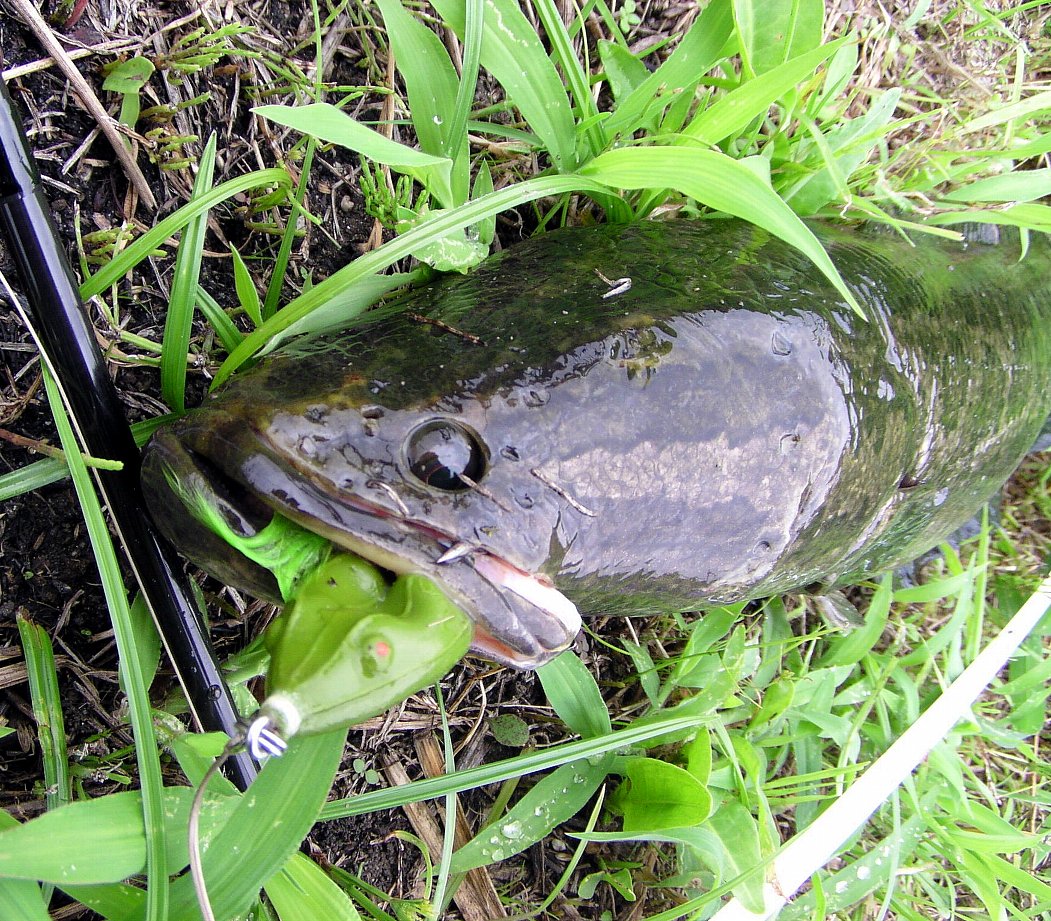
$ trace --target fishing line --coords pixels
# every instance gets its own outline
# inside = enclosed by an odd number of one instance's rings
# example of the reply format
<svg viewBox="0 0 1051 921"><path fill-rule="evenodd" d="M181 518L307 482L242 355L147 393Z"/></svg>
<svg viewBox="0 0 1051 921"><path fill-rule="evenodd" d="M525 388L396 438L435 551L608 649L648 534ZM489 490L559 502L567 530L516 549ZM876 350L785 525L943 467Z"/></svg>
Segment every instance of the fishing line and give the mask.
<svg viewBox="0 0 1051 921"><path fill-rule="evenodd" d="M211 905L203 873L202 858L200 847L200 815L203 805L205 791L209 783L227 761L231 757L240 749L244 742L244 734L239 732L228 740L222 753L209 765L196 789L190 808L187 831L188 841L189 865L195 893L204 921L216 921Z"/></svg>
<svg viewBox="0 0 1051 921"><path fill-rule="evenodd" d="M272 720L264 715L259 714L248 724L239 723L236 732L230 736L220 755L209 765L195 791L189 812L187 829L189 864L194 890L204 921L216 921L211 905L203 872L202 854L200 847L200 818L207 786L228 760L246 748L257 762L267 757L279 757L287 750L287 743L271 729Z"/></svg>

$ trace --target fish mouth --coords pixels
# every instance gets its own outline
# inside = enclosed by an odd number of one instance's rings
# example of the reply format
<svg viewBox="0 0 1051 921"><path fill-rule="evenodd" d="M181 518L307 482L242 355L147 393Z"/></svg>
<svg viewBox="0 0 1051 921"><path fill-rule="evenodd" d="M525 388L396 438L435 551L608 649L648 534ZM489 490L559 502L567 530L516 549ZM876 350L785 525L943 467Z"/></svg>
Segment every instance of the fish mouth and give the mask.
<svg viewBox="0 0 1051 921"><path fill-rule="evenodd" d="M476 655L520 669L533 669L548 662L569 646L580 630L581 621L575 605L544 576L525 571L484 546L459 539L405 513L374 503L352 492L332 489L300 472L269 447L264 437L247 425L230 420L230 425L198 424L191 417L154 435L143 456L142 484L157 527L191 561L219 579L277 603L281 601L276 579L268 570L239 553L200 521L186 496L208 503L234 532L249 538L268 524L276 513L393 573L420 572L433 580L473 620L474 632L471 649Z"/></svg>

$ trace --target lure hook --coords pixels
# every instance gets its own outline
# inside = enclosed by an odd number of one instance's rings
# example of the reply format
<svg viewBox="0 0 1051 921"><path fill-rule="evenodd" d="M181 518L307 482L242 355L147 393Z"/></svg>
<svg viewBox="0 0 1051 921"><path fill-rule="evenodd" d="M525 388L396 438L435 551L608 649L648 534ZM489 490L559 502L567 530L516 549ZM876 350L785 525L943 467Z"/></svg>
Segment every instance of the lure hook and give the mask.
<svg viewBox="0 0 1051 921"><path fill-rule="evenodd" d="M254 759L259 761L267 757L280 757L287 750L288 742L273 728L275 724L270 716L259 713L248 726L244 736L246 748Z"/></svg>

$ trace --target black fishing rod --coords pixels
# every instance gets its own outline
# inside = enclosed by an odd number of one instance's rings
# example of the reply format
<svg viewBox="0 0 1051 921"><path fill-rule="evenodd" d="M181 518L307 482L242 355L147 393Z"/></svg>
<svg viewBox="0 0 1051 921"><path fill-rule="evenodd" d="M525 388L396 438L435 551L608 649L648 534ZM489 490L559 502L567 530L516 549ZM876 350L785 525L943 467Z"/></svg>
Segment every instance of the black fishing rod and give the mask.
<svg viewBox="0 0 1051 921"><path fill-rule="evenodd" d="M80 298L78 288L55 227L26 136L4 82L0 78L0 224L23 283L25 302L16 296L15 301L63 395L81 442L89 454L119 461L124 467L116 471L93 469L98 487L109 510L122 544L198 725L204 730L236 735L238 714L208 638L207 630L175 551L152 527L139 483L140 456ZM230 762L231 780L244 791L256 775L256 765L246 752L239 752Z"/></svg>

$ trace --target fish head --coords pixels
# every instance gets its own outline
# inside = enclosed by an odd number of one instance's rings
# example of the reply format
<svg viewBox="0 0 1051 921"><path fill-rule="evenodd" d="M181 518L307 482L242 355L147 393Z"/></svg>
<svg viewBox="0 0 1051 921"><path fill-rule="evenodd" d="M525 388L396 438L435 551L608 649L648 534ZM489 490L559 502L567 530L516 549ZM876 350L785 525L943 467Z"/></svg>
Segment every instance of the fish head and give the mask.
<svg viewBox="0 0 1051 921"><path fill-rule="evenodd" d="M475 624L472 652L521 669L541 666L567 647L581 628L576 607L537 566L548 550L522 526L523 511L515 501L513 483L523 465L497 461L486 436L483 404L465 400L452 412L449 403L433 406L393 399L385 403L353 379L322 397L316 393L303 400L276 400L266 371L234 384L210 404L157 433L144 454L142 484L159 528L186 557L214 576L263 598L280 599L274 575L236 551L202 524L202 502L239 536L252 536L278 514L393 573L420 573L435 581Z"/></svg>

